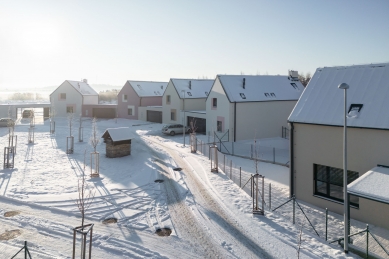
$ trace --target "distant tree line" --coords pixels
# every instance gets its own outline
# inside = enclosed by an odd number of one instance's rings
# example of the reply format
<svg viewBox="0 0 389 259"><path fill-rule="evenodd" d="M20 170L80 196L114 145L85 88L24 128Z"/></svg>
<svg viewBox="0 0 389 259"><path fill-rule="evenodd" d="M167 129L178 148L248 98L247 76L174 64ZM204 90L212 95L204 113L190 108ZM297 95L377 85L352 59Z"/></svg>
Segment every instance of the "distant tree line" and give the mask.
<svg viewBox="0 0 389 259"><path fill-rule="evenodd" d="M110 102L112 102L117 101L117 97L119 90L117 89L110 89L112 90L100 91L99 94L99 101Z"/></svg>
<svg viewBox="0 0 389 259"><path fill-rule="evenodd" d="M41 94L37 93L14 93L8 97L10 98L8 99L13 100L44 100L43 96Z"/></svg>
<svg viewBox="0 0 389 259"><path fill-rule="evenodd" d="M311 78L311 74L309 72L304 75L302 72L301 76L299 73L299 80L303 85L305 87L307 86Z"/></svg>

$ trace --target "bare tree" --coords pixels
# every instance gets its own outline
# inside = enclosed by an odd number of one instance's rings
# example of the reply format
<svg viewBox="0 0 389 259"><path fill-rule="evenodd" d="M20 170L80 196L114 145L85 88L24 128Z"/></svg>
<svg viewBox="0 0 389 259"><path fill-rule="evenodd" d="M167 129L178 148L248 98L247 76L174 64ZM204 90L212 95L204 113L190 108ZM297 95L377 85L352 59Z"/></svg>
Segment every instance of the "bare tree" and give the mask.
<svg viewBox="0 0 389 259"><path fill-rule="evenodd" d="M96 152L97 145L98 145L100 141L99 134L97 128L97 120L95 116L92 121L92 132L91 136L89 140L90 145L93 147L94 152Z"/></svg>
<svg viewBox="0 0 389 259"><path fill-rule="evenodd" d="M84 163L82 173L82 178L78 180L78 198L76 201L77 206L81 214L82 219L81 224L82 228L84 225L84 221L86 212L90 206L94 198L95 193L92 188L90 188L86 182L85 176L86 160L86 149L84 152Z"/></svg>
<svg viewBox="0 0 389 259"><path fill-rule="evenodd" d="M305 87L307 86L311 78L311 75L309 71L308 74L307 72L305 76L304 77L303 73L299 74L298 78L299 80L303 85Z"/></svg>
<svg viewBox="0 0 389 259"><path fill-rule="evenodd" d="M72 128L74 120L74 113L69 113L67 118L68 120L68 122L70 134L69 136L72 136Z"/></svg>
<svg viewBox="0 0 389 259"><path fill-rule="evenodd" d="M192 133L196 133L197 128L196 125L196 121L193 117L192 120L190 122L190 132Z"/></svg>

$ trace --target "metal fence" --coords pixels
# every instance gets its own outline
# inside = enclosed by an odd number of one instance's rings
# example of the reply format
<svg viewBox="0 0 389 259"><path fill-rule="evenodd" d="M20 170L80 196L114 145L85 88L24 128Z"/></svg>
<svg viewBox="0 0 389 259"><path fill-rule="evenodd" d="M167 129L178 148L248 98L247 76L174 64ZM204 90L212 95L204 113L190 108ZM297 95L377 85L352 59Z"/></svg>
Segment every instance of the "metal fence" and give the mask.
<svg viewBox="0 0 389 259"><path fill-rule="evenodd" d="M265 205L265 210L272 212L300 226L314 234L328 241L336 240L343 236L343 219L342 215L334 213L318 208L299 200L288 197L289 195L288 190L276 186L272 186L270 181L265 179L264 192L259 194L264 197ZM370 229L369 233L373 238L368 239L362 230L366 227L363 224L351 219L351 227L350 234L359 233L351 237L351 246L355 250L359 250L362 255L365 254L378 256L382 258L389 258L387 251L389 246L389 234L385 231L380 232L374 229L374 235ZM218 150L218 168L237 185L250 196L252 195L252 186L251 182L252 176L256 172L251 173L242 171L241 167L228 158L229 157ZM205 156L210 157L210 144L197 139L197 152Z"/></svg>

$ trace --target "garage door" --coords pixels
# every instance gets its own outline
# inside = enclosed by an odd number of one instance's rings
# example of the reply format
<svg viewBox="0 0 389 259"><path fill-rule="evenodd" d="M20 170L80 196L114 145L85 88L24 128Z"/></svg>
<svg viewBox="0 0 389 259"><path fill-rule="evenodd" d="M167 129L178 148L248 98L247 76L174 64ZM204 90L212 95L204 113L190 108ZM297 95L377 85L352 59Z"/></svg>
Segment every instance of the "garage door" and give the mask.
<svg viewBox="0 0 389 259"><path fill-rule="evenodd" d="M152 111L148 110L147 113L147 121L159 123L162 123L162 111Z"/></svg>
<svg viewBox="0 0 389 259"><path fill-rule="evenodd" d="M190 126L190 122L193 120L195 121L195 125L197 128L196 132L199 133L206 133L206 119L194 117L188 116L187 119L187 125Z"/></svg>
<svg viewBox="0 0 389 259"><path fill-rule="evenodd" d="M100 118L115 118L116 116L116 112L115 108L93 108L93 117Z"/></svg>

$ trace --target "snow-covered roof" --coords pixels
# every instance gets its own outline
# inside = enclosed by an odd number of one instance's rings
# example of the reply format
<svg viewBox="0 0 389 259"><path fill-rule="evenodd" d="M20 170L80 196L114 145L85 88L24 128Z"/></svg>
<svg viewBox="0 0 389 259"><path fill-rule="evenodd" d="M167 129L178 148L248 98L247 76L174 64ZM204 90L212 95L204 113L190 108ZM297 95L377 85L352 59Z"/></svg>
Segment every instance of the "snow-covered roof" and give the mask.
<svg viewBox="0 0 389 259"><path fill-rule="evenodd" d="M141 97L146 97L163 96L164 93L167 87L168 82L163 82L143 81L138 81L128 80L128 82L140 98Z"/></svg>
<svg viewBox="0 0 389 259"><path fill-rule="evenodd" d="M83 95L98 95L98 94L87 82L79 81L75 81L67 80L75 89Z"/></svg>
<svg viewBox="0 0 389 259"><path fill-rule="evenodd" d="M116 128L110 128L106 129L106 130L102 136L102 138L106 138L107 136L107 134L111 137L112 141L117 142L115 141L120 141L132 139L134 138L134 135L131 133L130 128L126 127L120 127Z"/></svg>
<svg viewBox="0 0 389 259"><path fill-rule="evenodd" d="M303 85L297 80L293 80L286 76L254 75L217 75L218 78L230 102L248 102L271 101L298 100L304 89Z"/></svg>
<svg viewBox="0 0 389 259"><path fill-rule="evenodd" d="M171 80L180 98L181 99L185 98L186 99L190 99L207 98L208 95L212 87L214 80L204 79L175 79L173 78L169 80Z"/></svg>
<svg viewBox="0 0 389 259"><path fill-rule="evenodd" d="M389 168L387 167L378 166L370 170L366 173L347 186L348 190L348 193L361 197L374 200L385 203L389 204L389 187L388 189L389 181Z"/></svg>
<svg viewBox="0 0 389 259"><path fill-rule="evenodd" d="M338 84L345 83L349 85L347 92L347 107L349 114L346 124L350 127L389 129L389 63L381 64L359 65L343 67L330 67L318 68L309 83L289 117L289 121L294 122L341 126L345 123L343 121L344 111L344 91L338 88Z"/></svg>

